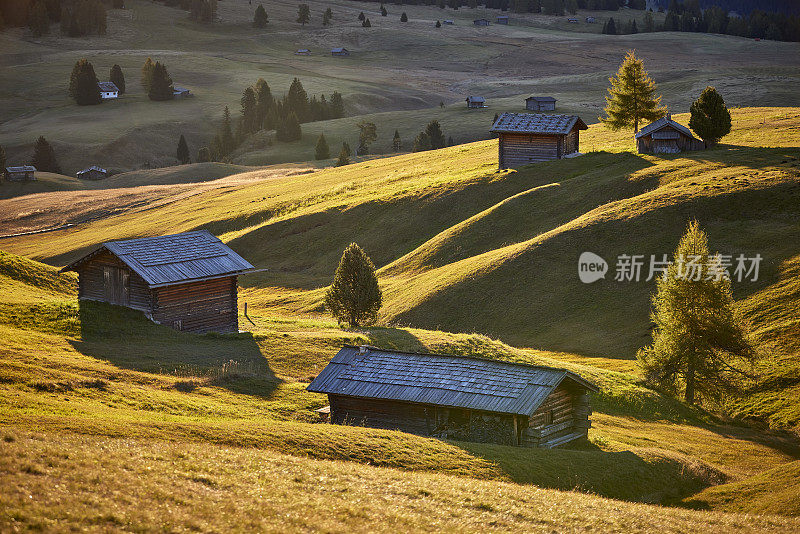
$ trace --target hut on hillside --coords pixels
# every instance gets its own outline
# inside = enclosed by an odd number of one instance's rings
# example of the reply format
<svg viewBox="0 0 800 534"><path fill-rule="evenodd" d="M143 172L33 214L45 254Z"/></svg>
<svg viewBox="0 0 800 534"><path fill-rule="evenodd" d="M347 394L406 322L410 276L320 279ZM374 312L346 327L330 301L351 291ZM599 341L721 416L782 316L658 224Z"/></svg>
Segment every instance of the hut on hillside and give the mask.
<svg viewBox="0 0 800 534"><path fill-rule="evenodd" d="M596 21L595 17L589 16L588 15L585 19L586 23L595 23Z"/></svg>
<svg viewBox="0 0 800 534"><path fill-rule="evenodd" d="M98 82L98 87L100 91L101 97L104 100L110 99L114 99L118 98L119 94L119 90L117 86L112 82Z"/></svg>
<svg viewBox="0 0 800 534"><path fill-rule="evenodd" d="M534 111L554 111L556 108L556 103L557 99L547 96L541 97L535 96L526 97L526 109Z"/></svg>
<svg viewBox="0 0 800 534"><path fill-rule="evenodd" d="M567 370L471 357L412 353L345 345L308 387L308 391L328 394L330 423L360 425L377 428L394 429L416 434L467 441L487 442L529 447L555 447L587 436L590 420L589 393L598 389L579 376Z"/></svg>
<svg viewBox="0 0 800 534"><path fill-rule="evenodd" d="M642 128L635 136L638 152L654 154L659 153L677 153L685 151L706 149L704 142L695 138L690 129L671 119L670 114Z"/></svg>
<svg viewBox="0 0 800 534"><path fill-rule="evenodd" d="M491 22L487 19L483 18L481 19L475 19L472 23L476 26L489 26Z"/></svg>
<svg viewBox="0 0 800 534"><path fill-rule="evenodd" d="M172 235L107 242L102 244L92 252L63 268L61 272L74 271L79 274L79 299L101 301L142 311L151 320L178 330L201 333L212 331L224 333L238 332L237 277L253 270L253 266L208 232L201 230Z"/></svg>
<svg viewBox="0 0 800 534"><path fill-rule="evenodd" d="M569 23L573 23L575 24L579 23L579 19L575 17L571 17L567 19Z"/></svg>
<svg viewBox="0 0 800 534"><path fill-rule="evenodd" d="M509 17L506 15L501 15L496 17L496 22L497 24L508 25L509 23Z"/></svg>
<svg viewBox="0 0 800 534"><path fill-rule="evenodd" d="M468 96L466 99L467 108L471 109L482 108L487 107L485 98L480 96Z"/></svg>
<svg viewBox="0 0 800 534"><path fill-rule="evenodd" d="M302 49L298 49L295 53L297 55L303 55L307 56L311 55L311 53L310 49L304 48L300 48Z"/></svg>
<svg viewBox="0 0 800 534"><path fill-rule="evenodd" d="M190 97L192 95L190 90L184 87L174 86L173 89L173 99L181 99Z"/></svg>
<svg viewBox="0 0 800 534"><path fill-rule="evenodd" d="M333 48L331 51L331 55L334 56L349 56L350 52L345 48L341 47L336 47L338 48Z"/></svg>
<svg viewBox="0 0 800 534"><path fill-rule="evenodd" d="M4 172L4 176L7 181L36 181L35 173L37 169L34 166L26 165L24 166L10 166L5 168Z"/></svg>
<svg viewBox="0 0 800 534"><path fill-rule="evenodd" d="M451 20L447 19L442 21L444 25L454 25L454 20Z"/></svg>
<svg viewBox="0 0 800 534"><path fill-rule="evenodd" d="M579 152L579 131L588 129L586 125L578 116L570 115L517 113L503 113L492 126L491 132L499 136L499 169L515 168L532 163L564 158Z"/></svg>
<svg viewBox="0 0 800 534"><path fill-rule="evenodd" d="M77 178L81 179L94 180L98 180L106 178L108 175L108 171L100 166L93 165L76 173Z"/></svg>

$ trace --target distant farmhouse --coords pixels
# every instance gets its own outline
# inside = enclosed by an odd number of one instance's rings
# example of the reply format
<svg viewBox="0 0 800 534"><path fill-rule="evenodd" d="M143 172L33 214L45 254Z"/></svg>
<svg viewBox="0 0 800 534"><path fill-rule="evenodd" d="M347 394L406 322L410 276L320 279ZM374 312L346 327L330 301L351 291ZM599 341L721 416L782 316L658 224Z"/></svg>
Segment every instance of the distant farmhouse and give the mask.
<svg viewBox="0 0 800 534"><path fill-rule="evenodd" d="M347 49L342 47L337 47L339 48L333 48L331 51L331 55L334 56L348 56L351 54L350 53Z"/></svg>
<svg viewBox="0 0 800 534"><path fill-rule="evenodd" d="M76 173L76 176L81 179L96 180L105 179L108 175L108 171L100 166L93 165Z"/></svg>
<svg viewBox="0 0 800 534"><path fill-rule="evenodd" d="M376 428L393 429L426 436L529 447L552 448L587 436L590 425L589 392L596 392L597 388L579 376L567 370L471 357L413 353L345 345L308 387L308 391L327 394L330 403L329 419L332 424L353 424Z"/></svg>
<svg viewBox="0 0 800 534"><path fill-rule="evenodd" d="M489 26L491 22L487 19L475 19L472 23L476 26Z"/></svg>
<svg viewBox="0 0 800 534"><path fill-rule="evenodd" d="M253 266L207 231L193 231L179 234L103 243L94 251L63 268L61 272L74 271L79 274L79 298L110 303L142 311L150 320L179 330L199 333L212 331L224 333L238 332L237 276L253 271Z"/></svg>
<svg viewBox="0 0 800 534"><path fill-rule="evenodd" d="M544 97L531 96L526 99L526 109L534 111L554 111L556 108L556 104L557 99L548 96Z"/></svg>
<svg viewBox="0 0 800 534"><path fill-rule="evenodd" d="M191 97L192 95L190 90L182 87L174 86L173 89L173 99L181 99Z"/></svg>
<svg viewBox="0 0 800 534"><path fill-rule="evenodd" d="M443 24L446 25L454 25L454 21L452 20L443 20Z"/></svg>
<svg viewBox="0 0 800 534"><path fill-rule="evenodd" d="M595 23L595 17L594 17L589 16L585 18L586 23Z"/></svg>
<svg viewBox="0 0 800 534"><path fill-rule="evenodd" d="M6 167L4 171L4 176L7 181L36 181L35 175L36 167L27 165L29 166L14 166Z"/></svg>
<svg viewBox="0 0 800 534"><path fill-rule="evenodd" d="M500 15L502 16L497 16L496 19L497 24L508 25L509 23L509 17L505 15Z"/></svg>
<svg viewBox="0 0 800 534"><path fill-rule="evenodd" d="M575 24L579 23L579 19L574 17L570 17L569 19L568 17L568 22L571 23L575 23Z"/></svg>
<svg viewBox="0 0 800 534"><path fill-rule="evenodd" d="M311 55L311 51L309 49L303 48L304 49L299 49L294 53L297 55L307 55L305 56Z"/></svg>
<svg viewBox="0 0 800 534"><path fill-rule="evenodd" d="M579 151L579 131L588 129L584 122L577 116L569 115L517 113L503 113L492 126L491 132L499 135L499 169L515 168L532 163L564 158Z"/></svg>
<svg viewBox="0 0 800 534"><path fill-rule="evenodd" d="M635 136L639 153L677 153L686 151L706 149L703 141L696 139L688 128L672 120L670 114L642 128Z"/></svg>
<svg viewBox="0 0 800 534"><path fill-rule="evenodd" d="M100 91L101 97L104 100L111 99L115 99L119 97L119 90L117 86L112 82L98 82L98 86Z"/></svg>
<svg viewBox="0 0 800 534"><path fill-rule="evenodd" d="M484 97L476 96L468 96L466 99L467 108L471 109L482 108L487 107L486 102Z"/></svg>

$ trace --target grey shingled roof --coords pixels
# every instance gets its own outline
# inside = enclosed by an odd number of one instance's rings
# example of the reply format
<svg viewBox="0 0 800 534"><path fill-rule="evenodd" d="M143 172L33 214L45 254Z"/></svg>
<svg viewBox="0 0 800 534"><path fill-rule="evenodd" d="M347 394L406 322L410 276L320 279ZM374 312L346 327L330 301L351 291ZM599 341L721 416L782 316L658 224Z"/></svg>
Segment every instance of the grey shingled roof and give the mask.
<svg viewBox="0 0 800 534"><path fill-rule="evenodd" d="M95 170L93 171L98 171L103 173L107 173L107 170L101 167L96 165L92 165L92 166L77 172L76 174L81 174L89 172Z"/></svg>
<svg viewBox="0 0 800 534"><path fill-rule="evenodd" d="M492 126L491 132L506 133L533 133L566 135L576 126L582 130L588 129L585 123L577 116L571 115L531 113L503 113Z"/></svg>
<svg viewBox="0 0 800 534"><path fill-rule="evenodd" d="M146 281L152 288L197 280L216 278L244 273L253 269L252 265L207 231L201 230L171 235L107 242L91 253L63 268L61 272L73 270L96 254L105 250L112 253Z"/></svg>
<svg viewBox="0 0 800 534"><path fill-rule="evenodd" d="M567 370L469 357L429 354L408 353L367 347L362 355L359 347L345 345L308 387L308 391L366 398L373 398L531 416L552 391L565 379L596 392L595 386Z"/></svg>
<svg viewBox="0 0 800 534"><path fill-rule="evenodd" d="M98 82L98 85L101 92L119 92L119 90L117 86L112 82Z"/></svg>
<svg viewBox="0 0 800 534"><path fill-rule="evenodd" d="M37 169L33 166L27 165L23 165L25 166L12 166L6 167L6 171L11 173L12 172L35 172Z"/></svg>
<svg viewBox="0 0 800 534"><path fill-rule="evenodd" d="M669 126L679 131L692 139L696 139L693 135L690 129L672 120L670 115L668 115L651 123L641 129L635 136L636 139L645 136Z"/></svg>
<svg viewBox="0 0 800 534"><path fill-rule="evenodd" d="M474 102L485 102L485 98L480 96L468 96L467 99L467 101Z"/></svg>
<svg viewBox="0 0 800 534"><path fill-rule="evenodd" d="M554 102L558 100L553 97L545 96L546 97L531 96L525 99L528 100L533 100L539 102Z"/></svg>

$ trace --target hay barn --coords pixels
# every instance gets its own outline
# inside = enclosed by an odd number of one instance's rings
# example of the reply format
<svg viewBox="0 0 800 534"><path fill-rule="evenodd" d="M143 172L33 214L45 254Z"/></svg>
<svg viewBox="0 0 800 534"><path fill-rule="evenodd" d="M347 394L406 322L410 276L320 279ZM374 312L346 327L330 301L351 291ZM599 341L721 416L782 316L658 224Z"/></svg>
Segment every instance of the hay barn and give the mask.
<svg viewBox="0 0 800 534"><path fill-rule="evenodd" d="M706 148L704 142L695 138L690 129L672 120L670 114L642 128L635 136L638 152L654 154L661 153L679 153L684 151L701 150Z"/></svg>
<svg viewBox="0 0 800 534"><path fill-rule="evenodd" d="M579 151L579 131L588 129L586 125L578 116L570 115L519 113L503 113L492 126L491 132L499 136L499 168L517 168L528 164L567 157Z"/></svg>
<svg viewBox="0 0 800 534"><path fill-rule="evenodd" d="M101 97L104 100L111 99L115 99L119 97L119 90L117 86L112 82L98 82L98 87L100 91Z"/></svg>
<svg viewBox="0 0 800 534"><path fill-rule="evenodd" d="M97 249L62 269L77 272L79 276L79 299L106 302L142 311L151 320L178 330L201 333L212 331L224 333L238 332L237 277L253 270L253 266L207 231L202 230L170 235L102 243Z"/></svg>
<svg viewBox="0 0 800 534"><path fill-rule="evenodd" d="M485 98L480 96L468 96L466 99L467 108L472 109L484 108L487 107Z"/></svg>
<svg viewBox="0 0 800 534"><path fill-rule="evenodd" d="M80 179L95 180L100 180L106 178L108 175L108 171L100 166L93 165L76 173L76 177Z"/></svg>
<svg viewBox="0 0 800 534"><path fill-rule="evenodd" d="M25 166L14 166L6 167L4 171L4 176L7 181L36 181L35 175L36 169L34 166L27 165Z"/></svg>
<svg viewBox="0 0 800 534"><path fill-rule="evenodd" d="M434 437L530 447L555 447L587 436L590 420L589 393L598 389L579 376L566 370L471 357L412 353L345 345L308 387L308 391L327 394L330 402L330 422L397 430Z"/></svg>
<svg viewBox="0 0 800 534"><path fill-rule="evenodd" d="M542 97L536 96L531 96L526 99L526 109L533 111L555 111L557 99L547 96Z"/></svg>

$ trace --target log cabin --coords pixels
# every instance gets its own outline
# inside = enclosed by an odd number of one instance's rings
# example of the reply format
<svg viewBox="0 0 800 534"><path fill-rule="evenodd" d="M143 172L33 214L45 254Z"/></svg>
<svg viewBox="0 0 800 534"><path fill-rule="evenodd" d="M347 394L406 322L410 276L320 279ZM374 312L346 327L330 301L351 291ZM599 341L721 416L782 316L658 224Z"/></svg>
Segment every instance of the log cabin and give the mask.
<svg viewBox="0 0 800 534"><path fill-rule="evenodd" d="M119 97L119 90L117 86L112 82L98 82L98 87L102 100L115 99Z"/></svg>
<svg viewBox="0 0 800 534"><path fill-rule="evenodd" d="M106 178L108 175L108 171L105 169L96 165L93 165L76 173L76 177L80 179L95 180L100 180Z"/></svg>
<svg viewBox="0 0 800 534"><path fill-rule="evenodd" d="M496 17L496 22L497 24L508 25L509 23L509 17L505 15L501 15Z"/></svg>
<svg viewBox="0 0 800 534"><path fill-rule="evenodd" d="M341 56L343 57L351 55L348 49L341 47L337 47L339 48L335 48L331 49L331 55L334 56Z"/></svg>
<svg viewBox="0 0 800 534"><path fill-rule="evenodd" d="M589 393L598 391L594 385L568 370L472 357L402 352L371 347L345 345L307 388L311 392L327 394L329 402L329 422L395 430L441 438L529 447L551 448L587 437L590 424Z"/></svg>
<svg viewBox="0 0 800 534"><path fill-rule="evenodd" d="M547 96L543 97L531 96L526 99L526 109L533 111L555 111L557 98Z"/></svg>
<svg viewBox="0 0 800 534"><path fill-rule="evenodd" d="M178 234L102 243L97 249L63 268L61 272L74 271L79 274L79 299L105 302L142 311L152 321L178 330L199 333L209 332L238 333L237 276L253 271L253 266L207 231L201 230Z"/></svg>
<svg viewBox="0 0 800 534"><path fill-rule="evenodd" d="M491 22L487 19L483 18L481 19L477 19L473 20L474 27L475 26L489 26Z"/></svg>
<svg viewBox="0 0 800 534"><path fill-rule="evenodd" d="M664 117L645 126L635 136L638 152L654 154L661 153L666 154L705 149L704 142L695 138L690 129L671 119L671 115L669 114Z"/></svg>
<svg viewBox="0 0 800 534"><path fill-rule="evenodd" d="M499 136L499 169L516 168L533 163L563 158L579 152L579 131L588 129L585 123L577 116L571 115L519 113L504 113L497 118L490 132Z"/></svg>
<svg viewBox="0 0 800 534"><path fill-rule="evenodd" d="M468 96L466 99L467 109L478 109L487 107L485 98L481 96Z"/></svg>
<svg viewBox="0 0 800 534"><path fill-rule="evenodd" d="M35 173L37 170L34 166L28 165L23 166L12 166L4 168L4 174L6 181L36 181Z"/></svg>

